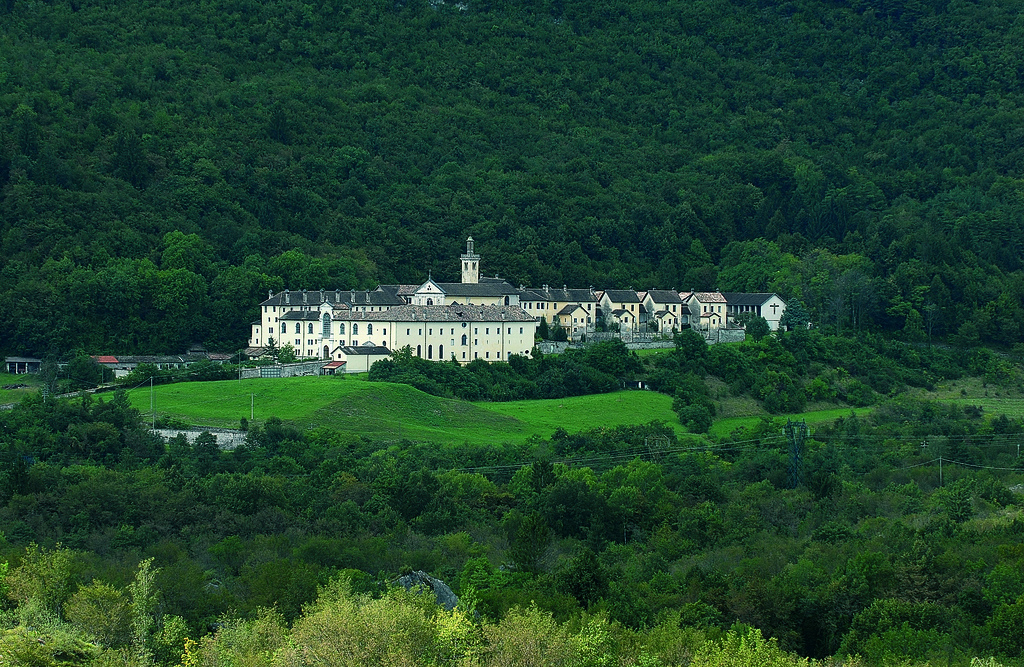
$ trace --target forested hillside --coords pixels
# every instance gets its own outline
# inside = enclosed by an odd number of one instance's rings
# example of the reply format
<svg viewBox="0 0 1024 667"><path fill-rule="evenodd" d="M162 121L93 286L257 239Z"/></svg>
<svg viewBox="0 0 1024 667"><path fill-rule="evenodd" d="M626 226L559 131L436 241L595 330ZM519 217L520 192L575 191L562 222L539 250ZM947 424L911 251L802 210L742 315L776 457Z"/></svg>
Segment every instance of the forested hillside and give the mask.
<svg viewBox="0 0 1024 667"><path fill-rule="evenodd" d="M192 3L151 0L6 0L0 8L0 322L3 353L62 354L75 346L91 351L179 351L193 341L228 348L244 343L257 300L270 288L327 289L455 277L457 255L467 234L476 237L486 273L500 273L516 283L775 291L804 300L820 325L901 331L911 339L956 335L961 342L1016 343L1022 321L1024 234L1024 25L1019 4L1005 0L793 2L688 1L376 2L306 4L291 0Z"/></svg>
<svg viewBox="0 0 1024 667"><path fill-rule="evenodd" d="M898 400L879 408L868 418L849 417L814 432L796 468L779 420L768 419L726 439L678 438L663 424L553 434L522 444L491 445L384 442L322 428L297 430L275 418L250 427L245 445L224 453L210 435L161 441L122 394L53 401L32 395L0 417L0 664L46 667L189 667L197 665L571 665L724 666L807 665L795 655L828 658L833 666L968 665L976 656L996 656L1002 665L1024 665L1024 529L1018 449L1024 424L1004 416L992 419L978 408ZM462 601L454 613L395 589L399 574L421 569L449 584ZM754 630L778 642L765 646Z"/></svg>

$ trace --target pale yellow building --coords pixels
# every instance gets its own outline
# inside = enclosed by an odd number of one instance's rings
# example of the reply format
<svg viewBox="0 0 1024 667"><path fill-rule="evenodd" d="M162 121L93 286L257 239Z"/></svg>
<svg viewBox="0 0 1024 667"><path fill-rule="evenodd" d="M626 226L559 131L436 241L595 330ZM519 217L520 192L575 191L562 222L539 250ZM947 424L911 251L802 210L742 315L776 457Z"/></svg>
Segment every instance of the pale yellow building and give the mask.
<svg viewBox="0 0 1024 667"><path fill-rule="evenodd" d="M429 279L420 286L382 285L371 291L353 291L281 292L260 303L261 319L251 325L250 348L254 351L268 347L272 339L277 349L290 344L298 357L338 360L346 360L353 347L374 346L394 350L409 346L415 355L432 360L455 359L463 364L478 358L488 361L506 360L514 354L529 355L536 337L537 319L519 307L519 292L504 280L479 276L479 255L474 254L471 236L461 261L463 283L439 283Z"/></svg>

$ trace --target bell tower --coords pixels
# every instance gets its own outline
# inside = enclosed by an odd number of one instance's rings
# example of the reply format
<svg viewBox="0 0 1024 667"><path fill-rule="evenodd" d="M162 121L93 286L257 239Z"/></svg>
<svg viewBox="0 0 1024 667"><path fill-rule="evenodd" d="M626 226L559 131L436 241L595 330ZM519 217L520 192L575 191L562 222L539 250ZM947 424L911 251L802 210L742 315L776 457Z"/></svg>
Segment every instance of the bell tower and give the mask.
<svg viewBox="0 0 1024 667"><path fill-rule="evenodd" d="M480 256L474 252L473 245L473 239L470 235L467 240L467 251L461 256L462 274L462 278L461 282L464 284L475 284L479 282L479 262Z"/></svg>

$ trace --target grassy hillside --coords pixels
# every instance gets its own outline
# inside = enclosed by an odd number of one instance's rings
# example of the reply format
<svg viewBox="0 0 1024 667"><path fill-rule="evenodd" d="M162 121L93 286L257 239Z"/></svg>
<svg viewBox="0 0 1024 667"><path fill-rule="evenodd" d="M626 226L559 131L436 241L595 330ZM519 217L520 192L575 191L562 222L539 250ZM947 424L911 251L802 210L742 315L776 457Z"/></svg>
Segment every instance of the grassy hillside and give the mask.
<svg viewBox="0 0 1024 667"><path fill-rule="evenodd" d="M431 396L406 385L365 381L357 378L309 377L177 384L157 386L151 391L157 418L168 418L194 425L237 429L241 419L254 414L256 424L274 416L303 428L328 427L356 435L383 438L460 442L464 441L485 442L521 441L533 435L547 436L558 427L574 432L597 427L645 423L656 419L675 424L679 433L685 433L671 409L671 398L654 392L623 392L557 400L502 403L474 403ZM151 389L142 387L128 392L133 406L149 415Z"/></svg>
<svg viewBox="0 0 1024 667"><path fill-rule="evenodd" d="M672 410L672 397L657 392L627 391L562 399L474 403L431 396L404 384L370 382L357 378L296 378L173 384L154 387L152 396L157 418L168 418L197 426L238 428L242 418L249 419L252 408L256 424L274 416L301 428L329 427L348 434L383 439L486 443L521 442L532 436L549 437L558 427L572 433L590 429L663 421L681 436L689 435ZM752 414L718 419L711 431L712 435L726 435L739 428L754 426L765 413ZM794 419L805 419L813 425L850 414L851 408L835 408L790 415ZM150 388L143 387L128 392L133 406L150 415ZM856 409L856 414L865 414L869 409Z"/></svg>

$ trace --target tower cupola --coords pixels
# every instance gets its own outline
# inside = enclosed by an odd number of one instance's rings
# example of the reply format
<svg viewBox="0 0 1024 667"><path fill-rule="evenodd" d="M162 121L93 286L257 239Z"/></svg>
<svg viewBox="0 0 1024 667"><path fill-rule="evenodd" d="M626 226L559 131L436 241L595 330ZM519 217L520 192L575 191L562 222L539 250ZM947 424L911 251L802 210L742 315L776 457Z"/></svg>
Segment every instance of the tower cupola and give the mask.
<svg viewBox="0 0 1024 667"><path fill-rule="evenodd" d="M473 239L471 236L467 238L467 251L461 256L462 278L461 282L464 284L475 284L479 282L479 264L480 256L474 252Z"/></svg>

